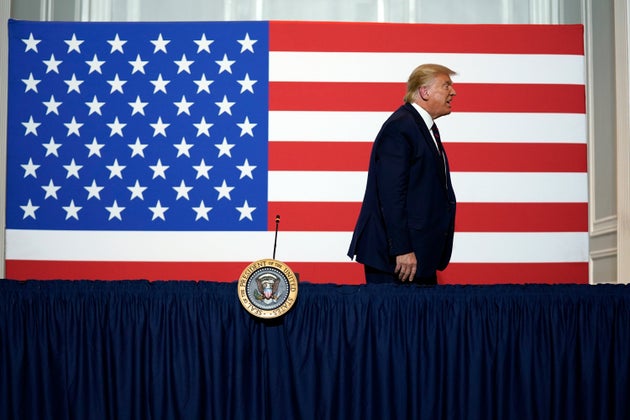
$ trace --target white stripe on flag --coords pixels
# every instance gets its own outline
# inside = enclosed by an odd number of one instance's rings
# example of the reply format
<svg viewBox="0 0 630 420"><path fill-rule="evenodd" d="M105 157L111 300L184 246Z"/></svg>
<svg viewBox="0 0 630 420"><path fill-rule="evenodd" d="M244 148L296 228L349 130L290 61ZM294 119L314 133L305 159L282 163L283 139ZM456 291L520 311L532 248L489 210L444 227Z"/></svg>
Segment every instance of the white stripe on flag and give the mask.
<svg viewBox="0 0 630 420"><path fill-rule="evenodd" d="M588 262L588 232L566 232L564 233L456 233L451 262L464 263L485 263L502 262L506 263L549 262Z"/></svg>
<svg viewBox="0 0 630 420"><path fill-rule="evenodd" d="M217 262L250 261L271 257L274 232L222 232L80 231L9 230L7 232L7 260L109 261L206 261ZM552 233L456 233L452 262L489 262L493 263L538 262L584 262L588 260L588 234L584 232L556 232ZM276 259L283 261L304 262L348 262L346 254L351 232L279 232Z"/></svg>
<svg viewBox="0 0 630 420"><path fill-rule="evenodd" d="M584 55L547 55L525 54L521 55L501 54L401 53L327 52L279 52L271 51L269 59L269 67L270 81L349 82L379 82L398 83L406 81L411 71L421 63L436 62L445 65L458 73L456 83L495 83L544 84L585 84Z"/></svg>
<svg viewBox="0 0 630 420"><path fill-rule="evenodd" d="M587 173L521 173L453 172L451 175L458 202L533 202L587 202ZM367 178L367 173L356 171L323 172L303 171L270 171L268 197L270 202L362 202Z"/></svg>
<svg viewBox="0 0 630 420"><path fill-rule="evenodd" d="M586 114L530 113L455 113L437 121L445 142L526 143L586 143ZM352 112L302 111L270 111L269 116L269 141L372 141L391 112Z"/></svg>

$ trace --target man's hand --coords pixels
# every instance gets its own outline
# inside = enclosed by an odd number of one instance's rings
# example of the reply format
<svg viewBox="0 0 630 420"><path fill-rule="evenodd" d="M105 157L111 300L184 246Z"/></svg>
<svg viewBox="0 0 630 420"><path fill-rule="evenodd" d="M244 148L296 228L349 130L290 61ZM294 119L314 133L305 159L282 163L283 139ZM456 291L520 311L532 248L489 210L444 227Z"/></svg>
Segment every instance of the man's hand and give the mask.
<svg viewBox="0 0 630 420"><path fill-rule="evenodd" d="M403 282L408 281L412 282L416 274L417 266L417 260L415 255L412 251L411 253L396 256L396 265L395 272L398 276L398 278Z"/></svg>

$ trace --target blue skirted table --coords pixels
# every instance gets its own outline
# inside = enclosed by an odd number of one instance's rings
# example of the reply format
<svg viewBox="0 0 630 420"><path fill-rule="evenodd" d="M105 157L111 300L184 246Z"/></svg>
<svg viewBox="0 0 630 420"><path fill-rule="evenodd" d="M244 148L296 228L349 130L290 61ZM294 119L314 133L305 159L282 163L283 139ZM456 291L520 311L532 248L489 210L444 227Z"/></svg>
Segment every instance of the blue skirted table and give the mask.
<svg viewBox="0 0 630 420"><path fill-rule="evenodd" d="M239 303L236 283L119 281L115 282L73 281L0 281L0 419L480 419L630 419L630 285L574 285L416 286L376 285L349 286L300 283L297 303L282 318L264 321L251 316Z"/></svg>

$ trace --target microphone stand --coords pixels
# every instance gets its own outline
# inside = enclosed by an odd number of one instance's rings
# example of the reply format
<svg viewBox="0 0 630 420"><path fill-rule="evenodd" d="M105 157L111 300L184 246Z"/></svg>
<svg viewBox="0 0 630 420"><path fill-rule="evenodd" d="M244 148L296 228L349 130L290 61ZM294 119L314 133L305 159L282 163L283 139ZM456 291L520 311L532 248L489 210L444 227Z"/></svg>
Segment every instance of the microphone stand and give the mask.
<svg viewBox="0 0 630 420"><path fill-rule="evenodd" d="M273 255L272 259L274 259L275 261L276 249L278 233L278 229L280 220L280 215L276 215L275 222L275 234L273 250Z"/></svg>

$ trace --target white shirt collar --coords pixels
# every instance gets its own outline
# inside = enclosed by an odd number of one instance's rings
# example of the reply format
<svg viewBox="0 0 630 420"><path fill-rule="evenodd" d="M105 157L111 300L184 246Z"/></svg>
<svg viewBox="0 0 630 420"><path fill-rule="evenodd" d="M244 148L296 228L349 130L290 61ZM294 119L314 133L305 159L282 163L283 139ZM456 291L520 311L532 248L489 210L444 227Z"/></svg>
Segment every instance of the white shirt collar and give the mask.
<svg viewBox="0 0 630 420"><path fill-rule="evenodd" d="M433 140L437 150L439 151L439 147L436 140L432 130L431 129L432 125L433 127L434 122L433 118L429 115L429 113L417 104L415 103L411 103L411 104L419 113L422 118L429 129L429 132Z"/></svg>
<svg viewBox="0 0 630 420"><path fill-rule="evenodd" d="M434 121L427 111L425 110L417 104L415 103L411 103L411 104L419 113L423 119L425 123L429 129L430 130L434 123Z"/></svg>

